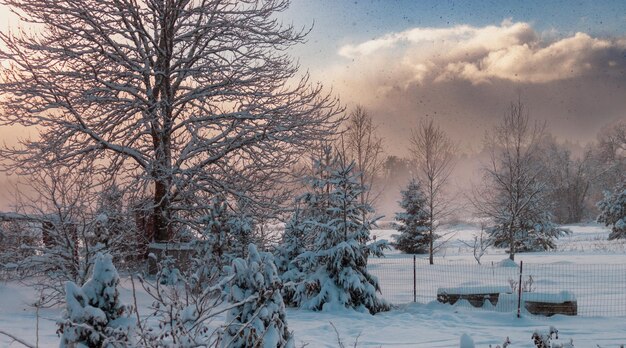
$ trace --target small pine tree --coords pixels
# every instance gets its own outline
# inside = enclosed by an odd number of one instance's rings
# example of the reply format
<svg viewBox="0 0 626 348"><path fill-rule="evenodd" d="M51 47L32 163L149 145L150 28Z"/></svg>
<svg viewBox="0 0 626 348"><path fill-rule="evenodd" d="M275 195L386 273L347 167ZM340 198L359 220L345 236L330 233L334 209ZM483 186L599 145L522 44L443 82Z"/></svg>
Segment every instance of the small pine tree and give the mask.
<svg viewBox="0 0 626 348"><path fill-rule="evenodd" d="M244 206L240 205L238 213L230 213L227 223L227 226L230 249L228 251L228 255L227 260L230 261L236 258L245 258L247 255L248 244L254 243L254 231L255 225L253 220L247 212Z"/></svg>
<svg viewBox="0 0 626 348"><path fill-rule="evenodd" d="M600 214L597 219L598 222L603 223L607 226L611 226L611 230L608 240L621 239L626 238L626 183L622 183L612 192L604 192L604 199L598 203L598 207L600 210Z"/></svg>
<svg viewBox="0 0 626 348"><path fill-rule="evenodd" d="M414 254L420 254L427 253L430 241L429 228L431 223L429 220L429 214L427 209L426 198L418 181L412 178L405 190L401 191L402 199L400 205L404 210L404 212L396 213L396 220L402 223L397 225L397 230L401 233L392 237L395 239L394 247L405 253Z"/></svg>
<svg viewBox="0 0 626 348"><path fill-rule="evenodd" d="M285 303L289 305L296 305L293 301L297 284L305 278L301 268L297 263L293 262L297 257L308 249L309 245L306 226L303 223L303 213L296 200L296 207L289 220L285 225L285 230L281 242L277 247L275 251L275 259L278 272L283 282L283 288L282 292Z"/></svg>
<svg viewBox="0 0 626 348"><path fill-rule="evenodd" d="M556 224L552 222L552 215L538 204L534 204L525 211L525 214L516 219L516 224L511 227L508 223L511 219L506 218L502 221L496 219L495 224L486 230L489 236L491 243L496 247L505 248L509 247L509 229L513 227L515 246L515 250L519 252L540 251L555 249L556 245L555 240L562 236L570 233L568 229L559 228ZM531 201L531 204L537 202Z"/></svg>
<svg viewBox="0 0 626 348"><path fill-rule="evenodd" d="M82 345L89 347L127 347L133 344L133 336L134 322L130 317L130 309L120 303L118 290L119 278L117 271L112 262L111 255L99 253L96 258L92 277L81 287L70 281L66 283L66 299L67 303L63 321L59 322L58 333L62 333L60 346L69 348Z"/></svg>
<svg viewBox="0 0 626 348"><path fill-rule="evenodd" d="M302 221L303 215L302 211L296 201L296 207L290 218L286 223L284 232L280 243L277 247L275 253L276 266L281 275L287 272L294 267L293 260L299 255L307 250L307 240L306 229Z"/></svg>
<svg viewBox="0 0 626 348"><path fill-rule="evenodd" d="M210 208L207 214L201 220L201 224L205 227L201 230L199 238L191 242L195 250L195 256L192 262L195 273L194 277L197 285L204 287L208 286L209 280L218 278L223 271L223 266L227 265L229 261L227 257L230 248L229 239L227 205L224 199L220 197L216 197L211 202Z"/></svg>
<svg viewBox="0 0 626 348"><path fill-rule="evenodd" d="M125 210L124 199L124 193L117 185L111 185L103 190L99 195L96 212L94 228L95 245L92 248L99 250L105 250L114 257L114 263L118 265L128 266L129 262L137 261L137 238L136 223L132 220L131 215Z"/></svg>
<svg viewBox="0 0 626 348"><path fill-rule="evenodd" d="M302 307L315 310L335 307L352 308L375 313L389 309L389 305L376 294L380 291L377 279L367 271L367 259L370 254L380 256L387 243L383 240L370 244L370 230L374 222L366 218L373 210L370 205L359 203L359 196L363 189L360 185L353 170L354 164L344 165L340 163L325 177L315 178L313 188L322 183L321 187L328 187L327 206L319 215L310 217L305 223L317 229L312 250L301 254L296 261L306 274L306 279L298 284L293 302ZM308 199L308 202L317 203L319 199ZM317 193L313 192L308 196L315 198Z"/></svg>
<svg viewBox="0 0 626 348"><path fill-rule="evenodd" d="M228 273L232 278L228 286L228 301L233 304L239 304L228 311L226 320L227 326L223 334L221 347L281 347L294 348L294 342L292 334L288 331L284 305L281 293L282 282L278 274L273 257L270 253L259 253L253 243L248 246L248 255L246 260L240 258L234 259Z"/></svg>

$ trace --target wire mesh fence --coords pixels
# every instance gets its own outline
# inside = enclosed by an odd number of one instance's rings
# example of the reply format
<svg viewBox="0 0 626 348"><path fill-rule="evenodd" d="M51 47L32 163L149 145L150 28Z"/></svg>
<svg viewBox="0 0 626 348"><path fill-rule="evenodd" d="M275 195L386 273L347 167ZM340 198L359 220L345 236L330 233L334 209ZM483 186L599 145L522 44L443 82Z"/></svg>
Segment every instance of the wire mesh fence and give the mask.
<svg viewBox="0 0 626 348"><path fill-rule="evenodd" d="M413 302L427 303L434 301L476 308L506 312L514 312L519 309L526 314L549 315L558 314L588 316L617 317L626 316L626 264L574 264L566 263L544 264L522 263L522 267L511 263L492 263L480 265L471 262L449 261L429 265L427 260L407 255L398 254L378 259L370 259L368 268L372 274L378 277L383 298L394 304L402 304Z"/></svg>

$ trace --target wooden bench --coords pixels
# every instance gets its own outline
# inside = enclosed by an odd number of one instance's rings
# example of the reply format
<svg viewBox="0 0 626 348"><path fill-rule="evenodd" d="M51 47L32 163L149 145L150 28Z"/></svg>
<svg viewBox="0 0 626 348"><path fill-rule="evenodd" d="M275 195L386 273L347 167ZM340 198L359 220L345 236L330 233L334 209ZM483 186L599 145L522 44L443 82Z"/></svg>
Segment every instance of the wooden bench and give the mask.
<svg viewBox="0 0 626 348"><path fill-rule="evenodd" d="M511 293L511 288L508 286L466 286L468 287L446 288L439 288L437 292L437 298L438 302L454 305L458 300L467 300L473 307L482 308L486 299L494 306L498 303L499 293Z"/></svg>

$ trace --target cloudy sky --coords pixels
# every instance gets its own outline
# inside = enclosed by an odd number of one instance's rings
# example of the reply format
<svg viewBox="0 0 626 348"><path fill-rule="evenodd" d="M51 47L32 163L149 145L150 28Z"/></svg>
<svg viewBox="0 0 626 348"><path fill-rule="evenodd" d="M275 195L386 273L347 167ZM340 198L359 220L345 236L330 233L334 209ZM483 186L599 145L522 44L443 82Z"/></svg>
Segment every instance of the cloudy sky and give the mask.
<svg viewBox="0 0 626 348"><path fill-rule="evenodd" d="M358 104L365 106L379 123L389 153L404 155L410 130L424 117L434 118L460 143L463 152L480 152L483 133L501 117L510 102L520 97L527 106L533 118L547 121L550 131L560 138L583 144L594 139L601 128L626 117L626 1L470 1L462 2L407 0L293 0L290 9L281 15L281 20L299 27L312 27L307 43L295 48L292 53L312 76L335 92L349 109ZM18 23L0 4L0 30L4 31ZM0 128L0 139L11 144L17 135L26 135L23 130ZM0 187L6 187L7 179L0 175ZM7 197L0 192L0 208Z"/></svg>
<svg viewBox="0 0 626 348"><path fill-rule="evenodd" d="M363 104L381 125L390 152L403 154L406 140L411 128L423 117L433 117L470 152L479 150L484 131L500 118L509 103L519 97L526 103L533 118L547 121L549 129L560 138L583 143L590 141L602 127L626 116L626 1L584 2L554 1L547 4L542 1L510 1L458 2L357 0L351 1L317 0L294 0L290 9L283 17L297 26L313 25L308 42L294 50L303 68L308 69L316 79L333 88L348 107Z"/></svg>
<svg viewBox="0 0 626 348"><path fill-rule="evenodd" d="M433 117L456 138L468 152L478 151L484 131L500 118L509 103L519 97L527 104L533 118L546 120L551 131L560 137L583 143L593 139L600 128L626 116L626 1L467 1L463 2L407 0L293 0L290 9L281 15L281 19L298 27L311 27L308 42L295 48L292 54L313 77L335 91L349 109L358 103L364 105L380 124L390 153L403 154L410 129L423 117ZM19 24L6 8L0 5L0 30L4 31ZM13 142L16 134L26 134L21 130L0 129L1 140Z"/></svg>

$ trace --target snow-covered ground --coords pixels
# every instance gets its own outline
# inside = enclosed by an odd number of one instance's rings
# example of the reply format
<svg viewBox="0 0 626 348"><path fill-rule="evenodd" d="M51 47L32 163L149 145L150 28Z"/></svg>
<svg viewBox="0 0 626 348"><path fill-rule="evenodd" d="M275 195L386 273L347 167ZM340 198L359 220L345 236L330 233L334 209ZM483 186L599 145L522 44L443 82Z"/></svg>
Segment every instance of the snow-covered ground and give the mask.
<svg viewBox="0 0 626 348"><path fill-rule="evenodd" d="M466 333L472 337L478 348L500 345L508 335L512 342L511 347L534 347L531 336L534 330L545 330L551 325L559 329L560 342L568 342L573 339L575 347L618 347L626 342L626 322L624 317L617 318L576 316L570 317L557 315L551 318L524 316L519 320L513 312L484 311L472 308L465 302L454 306L440 304L433 301L421 303L410 303L412 296L412 268L406 269L406 257L392 250L384 260L372 259L372 271L378 275L383 283L383 294L388 294L391 288L401 288L410 285L405 301L392 311L373 316L352 311L315 312L293 309L289 309L287 314L290 329L294 330L297 346L305 344L309 347L338 347L338 337L349 347L358 339L358 347L458 347L461 334ZM550 252L518 254L516 259L532 264L569 265L608 264L626 264L626 244L622 241L606 241L608 229L595 224L567 226L574 233L558 241L558 250ZM35 308L29 306L38 296L33 290L14 282L0 284L0 328L34 344L36 340L37 317ZM449 243L441 250L434 264L475 263L472 251L465 243L470 243L478 228L471 225L460 225L449 229L455 232ZM60 317L61 308L39 310L39 347L58 347L55 321ZM503 250L489 249L481 260L483 264L497 263L507 257ZM124 280L121 293L124 302L131 303L131 284ZM20 344L0 335L0 347L20 347ZM147 309L149 298L139 293L138 300L139 309ZM387 238L395 232L391 230L376 230L377 238ZM403 283L384 285L392 281ZM626 300L626 293L621 293L621 298ZM394 260L398 261L394 272ZM402 275L393 278L393 273Z"/></svg>

